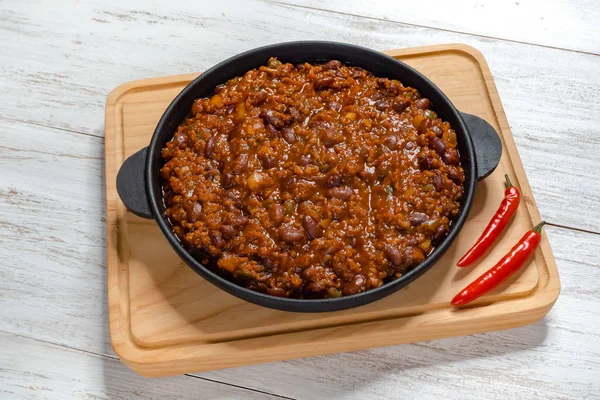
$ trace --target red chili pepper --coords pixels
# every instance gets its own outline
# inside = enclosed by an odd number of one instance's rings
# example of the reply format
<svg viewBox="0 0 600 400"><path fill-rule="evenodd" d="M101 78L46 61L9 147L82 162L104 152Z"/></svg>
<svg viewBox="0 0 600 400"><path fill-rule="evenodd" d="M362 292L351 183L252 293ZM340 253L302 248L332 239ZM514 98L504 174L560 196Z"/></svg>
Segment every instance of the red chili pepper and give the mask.
<svg viewBox="0 0 600 400"><path fill-rule="evenodd" d="M482 275L460 292L452 299L451 304L457 306L464 305L476 299L496 287L520 268L537 247L541 239L541 229L545 222L542 222L526 233L520 240L497 264Z"/></svg>
<svg viewBox="0 0 600 400"><path fill-rule="evenodd" d="M477 241L457 263L458 267L464 267L471 264L481 257L492 244L508 224L518 207L521 195L519 189L511 184L509 177L505 174L506 184L505 196L500 206L496 212L493 219L489 223Z"/></svg>

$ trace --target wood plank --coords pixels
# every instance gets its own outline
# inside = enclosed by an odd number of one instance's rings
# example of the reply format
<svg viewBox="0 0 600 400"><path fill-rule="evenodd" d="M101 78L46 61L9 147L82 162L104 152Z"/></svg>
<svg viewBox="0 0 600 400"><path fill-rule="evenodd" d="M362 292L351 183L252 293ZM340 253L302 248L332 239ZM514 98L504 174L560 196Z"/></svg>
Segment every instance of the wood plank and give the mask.
<svg viewBox="0 0 600 400"><path fill-rule="evenodd" d="M83 399L116 399L139 400L162 399L203 399L281 399L281 397L190 376L183 376L150 380L141 377L133 373L119 361L111 358L91 354L0 332L0 341L3 347L0 357L0 398L7 399L58 399L62 398Z"/></svg>
<svg viewBox="0 0 600 400"><path fill-rule="evenodd" d="M600 54L600 9L594 0L529 0L507 1L485 0L465 0L459 1L431 0L427 2L425 7L419 6L408 6L406 2L390 0L365 0L350 2L343 0L335 0L324 2L317 0L278 0L274 2L316 9L325 10L433 28L484 36L578 51Z"/></svg>
<svg viewBox="0 0 600 400"><path fill-rule="evenodd" d="M600 152L600 131L596 116L600 114L600 103L590 100L600 95L600 57L389 22L253 1L203 4L201 10L188 1L164 3L132 3L115 6L96 0L78 3L62 2L50 5L42 0L28 4L12 0L3 2L0 11L0 29L3 40L0 44L0 83L4 94L0 99L0 114L17 120L28 121L101 136L103 132L103 112L107 94L119 84L135 79L203 70L231 55L263 44L296 39L335 39L383 50L448 42L463 42L479 48L488 60L535 196L543 217L556 224L600 232L600 210L596 205L599 199L600 180L596 179L597 156Z"/></svg>
<svg viewBox="0 0 600 400"><path fill-rule="evenodd" d="M0 273L6 284L0 285L0 322L3 330L48 341L90 350L97 353L111 354L107 322L106 281L106 243L103 160L103 142L101 138L33 126L0 119L0 192ZM43 333L39 329L44 326L51 331Z"/></svg>

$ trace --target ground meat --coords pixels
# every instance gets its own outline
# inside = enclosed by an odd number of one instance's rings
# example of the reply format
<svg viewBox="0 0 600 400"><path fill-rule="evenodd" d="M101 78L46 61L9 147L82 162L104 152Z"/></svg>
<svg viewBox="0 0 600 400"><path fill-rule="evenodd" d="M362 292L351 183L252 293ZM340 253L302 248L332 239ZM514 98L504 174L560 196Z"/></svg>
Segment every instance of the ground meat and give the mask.
<svg viewBox="0 0 600 400"><path fill-rule="evenodd" d="M364 69L344 65L334 60L322 65L301 64L294 66L271 59L267 64L217 87L213 96L196 100L190 113L161 152L165 162L161 171L166 211L174 232L192 253L201 253L217 272L250 289L278 296L300 298L340 297L372 289L398 277L424 260L449 229L450 220L458 212L464 179L454 131L430 109L431 102L413 89L393 80L376 77Z"/></svg>

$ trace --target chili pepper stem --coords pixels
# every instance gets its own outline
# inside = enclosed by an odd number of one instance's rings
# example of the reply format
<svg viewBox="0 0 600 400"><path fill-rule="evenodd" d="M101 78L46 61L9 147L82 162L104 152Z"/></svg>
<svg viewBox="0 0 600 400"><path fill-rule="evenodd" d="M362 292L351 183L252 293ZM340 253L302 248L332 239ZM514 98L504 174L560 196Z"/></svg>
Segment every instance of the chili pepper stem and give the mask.
<svg viewBox="0 0 600 400"><path fill-rule="evenodd" d="M512 186L513 186L508 175L506 174L505 173L505 177L506 183L505 181L506 188L508 188Z"/></svg>
<svg viewBox="0 0 600 400"><path fill-rule="evenodd" d="M533 228L531 229L534 231L541 234L541 230L542 228L546 223L547 222L543 221L537 225Z"/></svg>

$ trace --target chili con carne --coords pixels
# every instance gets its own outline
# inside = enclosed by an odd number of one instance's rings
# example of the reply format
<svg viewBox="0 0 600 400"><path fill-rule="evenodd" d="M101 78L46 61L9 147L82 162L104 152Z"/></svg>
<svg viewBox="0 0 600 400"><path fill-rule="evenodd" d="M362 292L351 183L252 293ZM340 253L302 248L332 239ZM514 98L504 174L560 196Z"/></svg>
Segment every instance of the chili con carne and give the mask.
<svg viewBox="0 0 600 400"><path fill-rule="evenodd" d="M431 109L431 101L397 80L378 77L363 69L333 60L317 65L306 63L294 65L271 58L267 64L217 86L213 95L194 101L191 111L162 150L165 162L162 170L165 211L175 233L194 256L214 271L250 289L276 296L300 298L333 298L373 289L401 276L424 260L448 232L452 219L459 211L465 176L461 165L456 132Z"/></svg>

